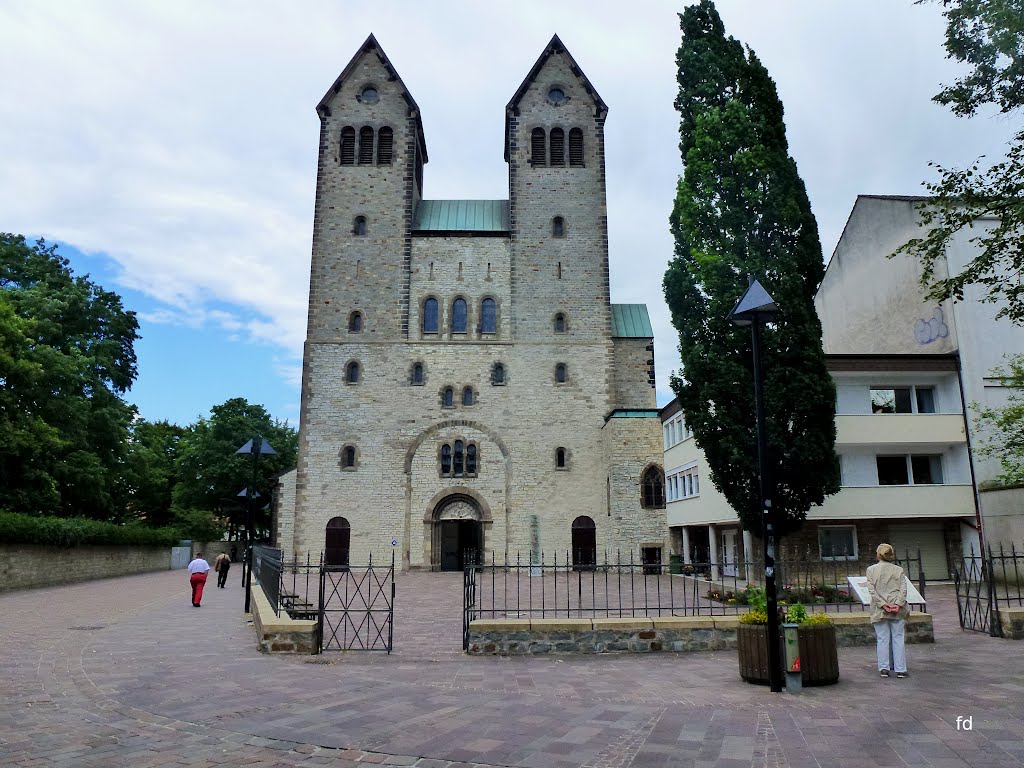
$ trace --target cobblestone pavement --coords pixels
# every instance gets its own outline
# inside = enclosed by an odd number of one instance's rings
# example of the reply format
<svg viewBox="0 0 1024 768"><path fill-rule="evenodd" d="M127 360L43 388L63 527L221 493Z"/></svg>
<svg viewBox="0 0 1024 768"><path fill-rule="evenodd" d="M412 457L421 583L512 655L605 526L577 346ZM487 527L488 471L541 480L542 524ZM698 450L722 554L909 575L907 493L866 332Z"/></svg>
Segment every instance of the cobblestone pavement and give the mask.
<svg viewBox="0 0 1024 768"><path fill-rule="evenodd" d="M1024 764L1024 645L960 631L949 586L930 590L938 643L908 647L911 678L882 680L874 670L873 648L840 649L841 682L833 687L805 690L801 695L776 694L740 681L734 652L571 657L469 658L460 653L461 580L458 574L403 574L398 577L394 655L354 653L307 657L261 656L243 611L238 569L233 569L229 589L207 588L202 609L191 608L184 572L166 572L0 595L0 766L144 767L149 766L325 766L408 765L429 768L521 766L525 768L701 766L840 766L1015 766ZM973 730L957 730L957 717L972 717Z"/></svg>

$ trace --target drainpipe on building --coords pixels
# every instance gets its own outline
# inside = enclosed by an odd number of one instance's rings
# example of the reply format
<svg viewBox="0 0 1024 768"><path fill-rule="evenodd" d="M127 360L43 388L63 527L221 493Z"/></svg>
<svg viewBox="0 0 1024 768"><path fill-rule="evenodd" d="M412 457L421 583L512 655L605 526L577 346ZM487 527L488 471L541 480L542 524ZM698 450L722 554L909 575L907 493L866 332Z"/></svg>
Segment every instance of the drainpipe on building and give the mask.
<svg viewBox="0 0 1024 768"><path fill-rule="evenodd" d="M961 359L959 353L956 354L957 378L961 399L963 416L968 453L968 461L971 474L972 486L979 543L979 553L983 554L986 540L980 508L980 497L974 463L974 456L970 425L968 415L968 404L965 397Z"/></svg>

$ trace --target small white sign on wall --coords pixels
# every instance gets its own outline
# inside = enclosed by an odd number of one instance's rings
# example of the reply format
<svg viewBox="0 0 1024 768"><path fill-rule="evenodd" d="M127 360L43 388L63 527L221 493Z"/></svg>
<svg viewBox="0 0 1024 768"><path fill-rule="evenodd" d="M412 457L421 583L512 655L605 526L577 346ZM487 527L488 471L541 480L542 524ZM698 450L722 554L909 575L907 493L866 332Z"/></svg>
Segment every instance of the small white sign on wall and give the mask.
<svg viewBox="0 0 1024 768"><path fill-rule="evenodd" d="M871 602L870 593L868 589L866 576L848 576L848 581L850 586L857 595L863 605L868 606ZM925 604L924 598L909 579L906 575L904 578L907 588L907 604Z"/></svg>

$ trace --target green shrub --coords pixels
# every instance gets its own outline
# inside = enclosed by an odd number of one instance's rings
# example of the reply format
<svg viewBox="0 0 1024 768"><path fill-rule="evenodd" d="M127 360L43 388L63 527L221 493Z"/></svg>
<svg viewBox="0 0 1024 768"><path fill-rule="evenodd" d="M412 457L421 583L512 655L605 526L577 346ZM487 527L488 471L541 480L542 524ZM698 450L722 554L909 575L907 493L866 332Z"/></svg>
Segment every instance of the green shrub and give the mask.
<svg viewBox="0 0 1024 768"><path fill-rule="evenodd" d="M808 619L808 614L806 609L801 603L797 602L789 607L786 613L785 620L787 623L804 624Z"/></svg>
<svg viewBox="0 0 1024 768"><path fill-rule="evenodd" d="M121 525L82 518L65 518L39 517L0 510L0 543L13 544L32 544L70 547L91 545L173 546L182 537L179 530L172 528L151 528L136 523Z"/></svg>

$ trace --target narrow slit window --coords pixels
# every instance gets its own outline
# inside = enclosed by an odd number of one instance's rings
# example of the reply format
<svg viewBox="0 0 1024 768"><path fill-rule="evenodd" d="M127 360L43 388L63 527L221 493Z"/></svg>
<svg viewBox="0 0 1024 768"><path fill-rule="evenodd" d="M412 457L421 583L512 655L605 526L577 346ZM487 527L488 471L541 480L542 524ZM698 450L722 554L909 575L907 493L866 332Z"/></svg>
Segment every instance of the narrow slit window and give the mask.
<svg viewBox="0 0 1024 768"><path fill-rule="evenodd" d="M438 317L438 300L433 298L429 298L424 302L423 309L422 332L435 334L438 333L439 322Z"/></svg>
<svg viewBox="0 0 1024 768"><path fill-rule="evenodd" d="M360 333L363 329L363 317L361 313L357 311L351 313L349 320L348 329L350 333Z"/></svg>
<svg viewBox="0 0 1024 768"><path fill-rule="evenodd" d="M557 383L565 383L567 379L567 370L565 364L559 363L555 369L555 379Z"/></svg>
<svg viewBox="0 0 1024 768"><path fill-rule="evenodd" d="M451 446L447 444L443 444L441 448L441 475L451 475L452 460Z"/></svg>
<svg viewBox="0 0 1024 768"><path fill-rule="evenodd" d="M563 129L559 128L553 128L550 133L550 166L565 166L565 134Z"/></svg>
<svg viewBox="0 0 1024 768"><path fill-rule="evenodd" d="M480 332L486 334L492 334L496 333L496 303L494 299L490 298L485 298L481 303Z"/></svg>
<svg viewBox="0 0 1024 768"><path fill-rule="evenodd" d="M349 468L354 468L355 464L356 452L354 446L347 446L344 450L344 467Z"/></svg>
<svg viewBox="0 0 1024 768"><path fill-rule="evenodd" d="M563 469L566 467L566 449L561 447L556 449L556 468Z"/></svg>
<svg viewBox="0 0 1024 768"><path fill-rule="evenodd" d="M348 364L346 371L346 381L350 384L357 384L360 380L360 371L359 362L353 361Z"/></svg>
<svg viewBox="0 0 1024 768"><path fill-rule="evenodd" d="M554 324L554 333L566 333L566 319L564 313L559 313L555 315Z"/></svg>
<svg viewBox="0 0 1024 768"><path fill-rule="evenodd" d="M565 237L565 222L563 217L559 216L553 218L552 223L552 236L556 238L561 238Z"/></svg>
<svg viewBox="0 0 1024 768"><path fill-rule="evenodd" d="M466 300L459 298L452 303L451 329L451 333L456 334L465 334L467 331L468 315Z"/></svg>
<svg viewBox="0 0 1024 768"><path fill-rule="evenodd" d="M365 216L358 216L354 219L353 226L353 234L356 236L366 236L367 232L367 220Z"/></svg>
<svg viewBox="0 0 1024 768"><path fill-rule="evenodd" d="M584 167L583 133L582 130L578 128L573 128L569 134L569 165L572 167Z"/></svg>
<svg viewBox="0 0 1024 768"><path fill-rule="evenodd" d="M360 130L359 139L359 146L358 163L361 165L372 164L373 158L374 130L369 127L364 127Z"/></svg>
<svg viewBox="0 0 1024 768"><path fill-rule="evenodd" d="M471 442L466 448L466 475L477 475L477 446Z"/></svg>
<svg viewBox="0 0 1024 768"><path fill-rule="evenodd" d="M393 157L393 130L389 127L383 127L378 132L377 161L377 165L391 165Z"/></svg>
<svg viewBox="0 0 1024 768"><path fill-rule="evenodd" d="M532 131L531 138L531 164L534 166L546 166L546 140L545 131L541 128L537 128Z"/></svg>
<svg viewBox="0 0 1024 768"><path fill-rule="evenodd" d="M411 383L414 385L422 385L424 382L424 365L418 362L414 364L412 371Z"/></svg>
<svg viewBox="0 0 1024 768"><path fill-rule="evenodd" d="M497 363L493 366L491 379L493 385L504 385L505 381L505 369L502 363Z"/></svg>

